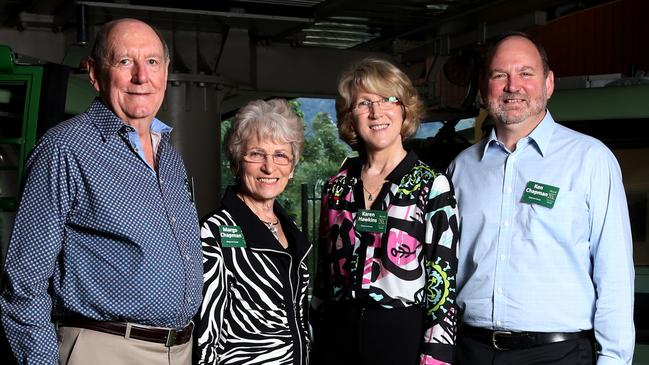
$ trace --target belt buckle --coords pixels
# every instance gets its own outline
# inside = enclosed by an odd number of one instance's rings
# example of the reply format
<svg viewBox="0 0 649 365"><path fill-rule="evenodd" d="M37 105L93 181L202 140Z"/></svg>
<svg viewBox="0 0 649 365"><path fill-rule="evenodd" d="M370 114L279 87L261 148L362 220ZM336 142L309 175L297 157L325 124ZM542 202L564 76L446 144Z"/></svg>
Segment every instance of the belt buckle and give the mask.
<svg viewBox="0 0 649 365"><path fill-rule="evenodd" d="M513 333L509 331L504 331L494 330L492 334L492 345L496 350L500 351L504 351L511 350L508 348L501 347L498 345L497 336L500 335L510 335Z"/></svg>
<svg viewBox="0 0 649 365"><path fill-rule="evenodd" d="M173 329L169 329L166 338L165 346L167 347L171 347L174 345L176 338L177 335L175 330Z"/></svg>

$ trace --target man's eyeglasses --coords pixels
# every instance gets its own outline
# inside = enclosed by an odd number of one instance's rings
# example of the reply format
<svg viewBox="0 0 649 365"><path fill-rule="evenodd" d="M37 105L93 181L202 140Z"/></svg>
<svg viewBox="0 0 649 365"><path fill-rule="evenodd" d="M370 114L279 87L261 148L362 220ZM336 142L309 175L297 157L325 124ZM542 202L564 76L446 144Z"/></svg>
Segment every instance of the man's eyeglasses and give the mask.
<svg viewBox="0 0 649 365"><path fill-rule="evenodd" d="M385 111L393 109L401 104L400 100L397 97L391 96L389 97L385 97L375 101L365 100L360 101L353 106L351 110L356 114L360 114L369 113L370 109L375 107L375 104L380 109Z"/></svg>
<svg viewBox="0 0 649 365"><path fill-rule="evenodd" d="M260 151L249 151L243 156L243 160L250 163L265 163L270 155L274 163L278 165L288 165L294 160L290 156L286 154L281 152L272 153L267 153Z"/></svg>

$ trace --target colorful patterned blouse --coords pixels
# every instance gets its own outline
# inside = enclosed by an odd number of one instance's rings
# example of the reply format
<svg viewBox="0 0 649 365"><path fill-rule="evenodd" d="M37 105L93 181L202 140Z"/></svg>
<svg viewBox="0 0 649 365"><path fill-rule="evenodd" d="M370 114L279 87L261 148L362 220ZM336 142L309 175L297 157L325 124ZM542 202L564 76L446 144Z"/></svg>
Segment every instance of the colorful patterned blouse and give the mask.
<svg viewBox="0 0 649 365"><path fill-rule="evenodd" d="M457 207L452 185L449 179L420 161L414 152L410 152L388 176L370 211L362 212L365 207L362 182L360 176L362 162L359 158L347 161L339 173L329 179L323 194L320 227L319 264L314 296L321 300L352 300L385 308L400 308L418 305L424 310L426 323L422 339L420 364L442 364L452 362L456 328L456 282L458 239Z"/></svg>

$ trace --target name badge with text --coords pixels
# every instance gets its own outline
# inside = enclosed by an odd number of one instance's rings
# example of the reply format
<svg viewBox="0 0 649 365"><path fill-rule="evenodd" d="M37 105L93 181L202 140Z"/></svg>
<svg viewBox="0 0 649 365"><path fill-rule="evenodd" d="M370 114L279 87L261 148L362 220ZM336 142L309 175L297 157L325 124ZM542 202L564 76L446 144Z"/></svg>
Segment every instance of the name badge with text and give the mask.
<svg viewBox="0 0 649 365"><path fill-rule="evenodd" d="M549 208L553 208L560 188L549 185L543 184L537 182L529 181L526 186L521 201L522 203L537 204Z"/></svg>
<svg viewBox="0 0 649 365"><path fill-rule="evenodd" d="M246 243L242 232L240 226L234 226L224 225L219 227L220 240L222 247L246 247Z"/></svg>
<svg viewBox="0 0 649 365"><path fill-rule="evenodd" d="M363 232L382 233L386 232L387 220L387 212L383 211L371 210L359 210L357 217L356 223L355 227L358 232Z"/></svg>

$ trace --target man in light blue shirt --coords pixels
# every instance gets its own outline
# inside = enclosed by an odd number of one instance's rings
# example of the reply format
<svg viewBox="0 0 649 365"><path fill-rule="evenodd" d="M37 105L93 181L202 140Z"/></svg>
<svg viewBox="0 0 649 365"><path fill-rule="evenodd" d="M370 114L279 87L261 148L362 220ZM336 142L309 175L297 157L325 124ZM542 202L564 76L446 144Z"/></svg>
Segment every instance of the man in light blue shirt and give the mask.
<svg viewBox="0 0 649 365"><path fill-rule="evenodd" d="M555 86L544 49L523 33L509 33L498 39L487 54L481 92L488 111L495 121L495 128L488 137L462 152L451 164L449 171L456 189L461 227L458 279L458 299L462 325L458 334L457 363L474 365L487 364L631 364L635 339L633 320L634 280L631 236L627 205L619 165L610 150L597 140L556 124L546 106Z"/></svg>

